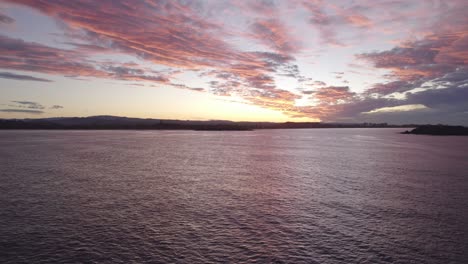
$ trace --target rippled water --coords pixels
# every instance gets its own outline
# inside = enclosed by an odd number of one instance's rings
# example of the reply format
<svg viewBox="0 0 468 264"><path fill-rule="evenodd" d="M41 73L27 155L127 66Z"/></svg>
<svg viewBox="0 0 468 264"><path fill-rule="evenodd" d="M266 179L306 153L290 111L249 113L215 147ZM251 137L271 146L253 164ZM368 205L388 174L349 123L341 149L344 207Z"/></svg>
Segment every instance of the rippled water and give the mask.
<svg viewBox="0 0 468 264"><path fill-rule="evenodd" d="M262 130L246 132L140 131L0 131L0 259L2 263L76 262L115 263L143 262L164 263L215 263L219 262L296 263L468 263L468 137L440 137L397 134L401 129L306 129L302 130Z"/></svg>

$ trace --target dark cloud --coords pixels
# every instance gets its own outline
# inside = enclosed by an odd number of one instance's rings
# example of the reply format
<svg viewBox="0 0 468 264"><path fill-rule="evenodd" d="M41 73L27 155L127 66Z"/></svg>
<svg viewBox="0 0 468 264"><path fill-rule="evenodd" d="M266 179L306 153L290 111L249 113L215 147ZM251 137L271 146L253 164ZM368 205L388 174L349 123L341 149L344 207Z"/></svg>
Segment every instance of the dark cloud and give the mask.
<svg viewBox="0 0 468 264"><path fill-rule="evenodd" d="M103 45L95 44L88 44L69 42L65 42L64 44L70 45L76 48L74 49L76 50L83 53L108 53L112 52L112 49Z"/></svg>
<svg viewBox="0 0 468 264"><path fill-rule="evenodd" d="M19 113L36 114L43 114L44 112L40 110L36 110L22 109L0 109L0 112L15 113Z"/></svg>
<svg viewBox="0 0 468 264"><path fill-rule="evenodd" d="M64 107L60 105L54 105L49 108L51 109L63 109Z"/></svg>
<svg viewBox="0 0 468 264"><path fill-rule="evenodd" d="M398 124L407 123L440 123L463 124L468 125L468 103L466 99L468 96L468 85L463 87L454 87L439 89L429 89L413 93L408 93L405 99L400 100L389 98L355 97L347 102L336 107L327 117L330 120L339 120L370 121L374 122L381 120ZM362 114L370 111L386 107L402 106L403 105L424 105L427 109L419 109L400 112L381 112Z"/></svg>
<svg viewBox="0 0 468 264"><path fill-rule="evenodd" d="M378 68L382 68L407 67L429 64L434 63L434 59L438 52L435 48L440 48L440 45L427 45L427 43L421 42L419 43L415 43L410 47L397 47L392 49L388 51L378 52L366 53L359 55L359 58L365 59L373 62L374 66Z"/></svg>
<svg viewBox="0 0 468 264"><path fill-rule="evenodd" d="M8 104L9 107L14 107L12 108L4 109L0 109L1 112L18 113L23 113L40 114L44 113L45 106L37 102L31 101L12 101L10 102L14 104ZM63 106L59 105L53 105L47 108L50 109L55 109L55 110L64 108Z"/></svg>
<svg viewBox="0 0 468 264"><path fill-rule="evenodd" d="M0 23L10 24L14 22L15 20L12 18L4 14L0 13Z"/></svg>
<svg viewBox="0 0 468 264"><path fill-rule="evenodd" d="M138 75L142 75L144 74L144 70L138 68L134 68L122 66L109 65L103 67L105 70L113 73L118 76L127 76Z"/></svg>
<svg viewBox="0 0 468 264"><path fill-rule="evenodd" d="M412 104L422 104L432 109L442 111L461 112L468 111L468 84L463 87L453 87L441 89L432 89L421 92L415 93L408 93L406 102Z"/></svg>
<svg viewBox="0 0 468 264"><path fill-rule="evenodd" d="M417 86L415 83L406 81L392 81L394 82L383 83L379 83L375 84L369 89L364 92L367 94L371 94L388 95L397 92L404 92L412 89ZM421 82L416 83L421 85Z"/></svg>
<svg viewBox="0 0 468 264"><path fill-rule="evenodd" d="M293 56L285 54L280 53L268 52L252 52L255 56L267 62L271 63L270 66L273 67L283 64L288 63L295 60Z"/></svg>
<svg viewBox="0 0 468 264"><path fill-rule="evenodd" d="M371 90L377 93L381 91L385 94L389 94L393 92L400 92L416 88L423 83L429 81L436 80L446 75L451 75L453 79L457 74L457 78L464 78L463 73L460 73L460 68L468 63L468 42L463 32L458 32L428 35L425 39L417 41L404 43L404 46L394 48L387 51L367 53L357 55L358 59L369 61L377 68L388 69L393 73L389 77L398 80L388 83L376 84Z"/></svg>
<svg viewBox="0 0 468 264"><path fill-rule="evenodd" d="M145 85L141 83L129 83L125 85L133 86L137 86L144 87Z"/></svg>
<svg viewBox="0 0 468 264"><path fill-rule="evenodd" d="M396 121L398 116L403 120L419 123L417 119L445 123L452 123L456 120L461 123L468 124L468 119L466 113L468 109L466 98L468 98L468 39L466 33L468 29L468 18L458 9L467 10L466 6L460 6L455 9L445 13L447 17L439 21L434 28L434 32L417 41L408 41L390 50L360 54L356 58L372 63L373 67L389 70L390 74L386 76L391 81L384 83L376 83L362 95L366 97L365 103L375 101L380 103L374 109L389 106L423 104L428 109L391 113L376 113L365 115L366 119L378 117ZM407 96L399 100L394 100L389 97L394 93L402 93ZM356 118L363 118L358 113L354 112ZM367 96L383 97L379 99L373 98ZM455 19L458 23L452 23Z"/></svg>
<svg viewBox="0 0 468 264"><path fill-rule="evenodd" d="M401 112L375 113L371 115L363 114L353 119L358 122L368 122L381 123L383 120L391 124L438 124L459 125L463 125L467 126L468 124L466 121L468 117L468 113L458 112L441 112L433 111L430 109L425 109L421 110L417 110Z"/></svg>
<svg viewBox="0 0 468 264"><path fill-rule="evenodd" d="M206 90L204 88L196 87L190 87L184 84L177 84L173 83L175 84L169 84L173 87L181 89L185 89L198 92L202 92Z"/></svg>
<svg viewBox="0 0 468 264"><path fill-rule="evenodd" d="M35 77L27 75L23 75L7 72L0 72L0 78L17 80L28 81L33 81L48 82L52 82L52 81L47 79Z"/></svg>
<svg viewBox="0 0 468 264"><path fill-rule="evenodd" d="M45 109L45 107L39 103L38 102L28 101L12 101L10 102L15 103L18 105L15 107L21 107L33 109Z"/></svg>
<svg viewBox="0 0 468 264"><path fill-rule="evenodd" d="M314 82L307 84L310 86L312 86L323 87L327 85L325 82L321 81L314 81Z"/></svg>
<svg viewBox="0 0 468 264"><path fill-rule="evenodd" d="M427 107L426 109L422 109L400 112L389 112L366 114L360 114L355 111L354 120L361 121L375 122L379 120L384 120L391 123L400 124L410 123L415 124L435 123L461 125L459 124L468 125L468 104L466 98L468 98L468 87L456 87L441 89L432 89L415 93L408 94L407 99L403 101L387 100L378 104L378 108L388 105L388 106L414 104L419 104Z"/></svg>

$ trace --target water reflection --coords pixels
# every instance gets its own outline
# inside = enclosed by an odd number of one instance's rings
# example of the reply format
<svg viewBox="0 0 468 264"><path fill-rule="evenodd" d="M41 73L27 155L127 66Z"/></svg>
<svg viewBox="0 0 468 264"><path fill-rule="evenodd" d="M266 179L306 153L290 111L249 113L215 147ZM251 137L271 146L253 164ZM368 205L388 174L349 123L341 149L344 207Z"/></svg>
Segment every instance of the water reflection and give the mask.
<svg viewBox="0 0 468 264"><path fill-rule="evenodd" d="M213 263L217 262L370 263L462 263L468 256L464 249L468 248L468 214L465 203L468 194L467 167L468 138L414 136L397 134L398 130L386 129L324 129L320 130L264 130L248 132L136 131L54 131L0 132L0 180L0 214L2 235L0 241L5 261L46 262L141 262L152 261L190 263L195 262Z"/></svg>

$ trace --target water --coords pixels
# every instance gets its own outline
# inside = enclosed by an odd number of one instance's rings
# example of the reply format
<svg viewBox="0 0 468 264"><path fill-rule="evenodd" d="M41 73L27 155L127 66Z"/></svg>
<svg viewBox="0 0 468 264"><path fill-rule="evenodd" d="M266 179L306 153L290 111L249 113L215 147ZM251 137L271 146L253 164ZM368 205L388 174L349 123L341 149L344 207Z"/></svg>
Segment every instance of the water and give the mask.
<svg viewBox="0 0 468 264"><path fill-rule="evenodd" d="M0 131L0 263L66 263L75 262L98 263L220 263L468 263L468 137L440 137L397 134L402 129L306 129L302 130L268 130L229 132L157 131Z"/></svg>

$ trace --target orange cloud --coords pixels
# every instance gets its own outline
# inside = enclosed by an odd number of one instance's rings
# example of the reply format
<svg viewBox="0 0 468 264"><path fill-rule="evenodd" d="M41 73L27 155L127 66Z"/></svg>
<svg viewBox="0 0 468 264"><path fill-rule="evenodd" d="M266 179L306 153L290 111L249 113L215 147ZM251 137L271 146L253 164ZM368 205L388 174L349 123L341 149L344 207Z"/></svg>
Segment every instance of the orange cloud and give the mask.
<svg viewBox="0 0 468 264"><path fill-rule="evenodd" d="M313 97L318 100L321 104L335 104L344 103L350 100L356 94L353 92L351 92L348 86L331 86L327 87L321 88L312 93Z"/></svg>

